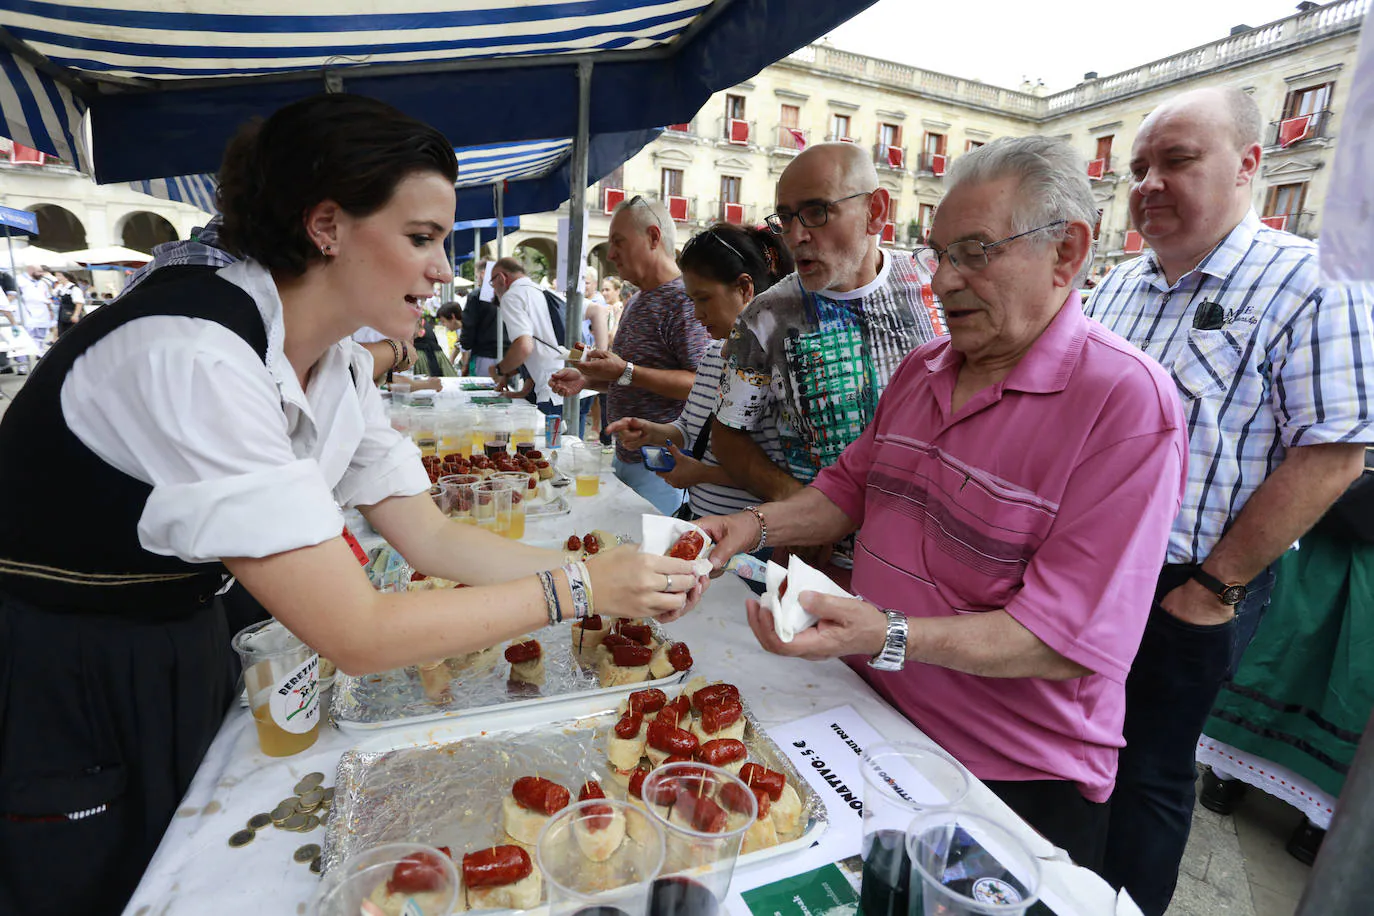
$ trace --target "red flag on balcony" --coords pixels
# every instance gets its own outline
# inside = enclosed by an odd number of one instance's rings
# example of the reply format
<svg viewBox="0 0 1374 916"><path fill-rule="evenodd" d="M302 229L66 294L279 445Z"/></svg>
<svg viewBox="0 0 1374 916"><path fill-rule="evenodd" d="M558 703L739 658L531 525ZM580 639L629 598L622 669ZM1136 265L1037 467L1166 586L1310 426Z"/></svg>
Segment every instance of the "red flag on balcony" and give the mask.
<svg viewBox="0 0 1374 916"><path fill-rule="evenodd" d="M671 218L675 221L686 221L688 218L688 198L679 196L669 196L667 199L668 210Z"/></svg>
<svg viewBox="0 0 1374 916"><path fill-rule="evenodd" d="M886 147L886 158L889 166L895 169L903 168L904 152L900 147Z"/></svg>
<svg viewBox="0 0 1374 916"><path fill-rule="evenodd" d="M677 124L669 124L666 129L672 131L684 133L690 133L690 123L679 123Z"/></svg>
<svg viewBox="0 0 1374 916"><path fill-rule="evenodd" d="M608 215L612 213L616 207L625 199L626 193L623 189L611 188L604 189L603 212Z"/></svg>
<svg viewBox="0 0 1374 916"><path fill-rule="evenodd" d="M1087 174L1090 179L1100 179L1104 177L1106 163L1106 159L1096 159L1089 162L1087 166Z"/></svg>
<svg viewBox="0 0 1374 916"><path fill-rule="evenodd" d="M725 222L738 225L744 223L744 205L737 203L726 202L724 205L724 218Z"/></svg>
<svg viewBox="0 0 1374 916"><path fill-rule="evenodd" d="M935 154L931 156L931 172L937 176L942 176L946 170L946 155Z"/></svg>
<svg viewBox="0 0 1374 916"><path fill-rule="evenodd" d="M1127 230L1125 236L1123 248L1124 253L1132 254L1139 253L1143 250L1143 240L1139 232L1134 230Z"/></svg>
<svg viewBox="0 0 1374 916"><path fill-rule="evenodd" d="M728 124L728 141L732 143L741 144L747 144L749 141L749 124L747 120L731 118Z"/></svg>
<svg viewBox="0 0 1374 916"><path fill-rule="evenodd" d="M15 142L13 146L12 161L17 163L43 165L45 160L45 154L40 151Z"/></svg>
<svg viewBox="0 0 1374 916"><path fill-rule="evenodd" d="M1287 119L1280 122L1279 131L1279 147L1285 148L1308 137L1312 115L1304 115Z"/></svg>
<svg viewBox="0 0 1374 916"><path fill-rule="evenodd" d="M1286 231L1289 214L1279 214L1260 218L1261 223L1267 227L1282 231Z"/></svg>
<svg viewBox="0 0 1374 916"><path fill-rule="evenodd" d="M799 150L805 150L807 143L806 138L804 133L800 128L785 128L793 139L795 144L795 148Z"/></svg>

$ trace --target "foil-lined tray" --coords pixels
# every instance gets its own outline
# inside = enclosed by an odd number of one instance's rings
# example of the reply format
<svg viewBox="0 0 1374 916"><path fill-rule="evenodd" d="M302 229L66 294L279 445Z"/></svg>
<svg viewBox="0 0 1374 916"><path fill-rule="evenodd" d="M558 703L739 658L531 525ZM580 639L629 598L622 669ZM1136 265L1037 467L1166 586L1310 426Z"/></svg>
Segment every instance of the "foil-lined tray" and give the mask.
<svg viewBox="0 0 1374 916"><path fill-rule="evenodd" d="M511 841L502 828L501 801L518 777L536 774L560 783L576 795L586 778L598 779L609 796L625 798L625 789L612 779L606 754L607 736L617 719L617 698L600 696L565 702L556 709L557 718L542 722L538 710L524 710L499 730L477 730L477 724L456 720L431 729L415 728L381 733L341 757L335 777L335 795L320 865L326 872L357 852L385 843L409 841L448 847L457 861L464 853ZM740 863L750 863L810 847L829 824L824 802L757 722L744 699L745 737L751 760L783 774L798 793L803 807L802 832L772 847L741 856Z"/></svg>
<svg viewBox="0 0 1374 916"><path fill-rule="evenodd" d="M352 676L337 672L329 710L334 722L344 729L374 729L403 724L415 724L457 716L471 716L520 706L546 704L579 695L620 695L648 687L668 688L684 680L691 672L676 672L668 677L612 687L602 687L594 669L583 669L577 662L572 649L570 622L543 628L517 641L533 638L541 643L545 665L545 682L538 686L510 680L511 665L503 658L507 642L467 657L462 663L449 666L450 679L448 695L434 700L425 694L416 665L368 675ZM668 638L660 623L648 620L656 640L662 641Z"/></svg>

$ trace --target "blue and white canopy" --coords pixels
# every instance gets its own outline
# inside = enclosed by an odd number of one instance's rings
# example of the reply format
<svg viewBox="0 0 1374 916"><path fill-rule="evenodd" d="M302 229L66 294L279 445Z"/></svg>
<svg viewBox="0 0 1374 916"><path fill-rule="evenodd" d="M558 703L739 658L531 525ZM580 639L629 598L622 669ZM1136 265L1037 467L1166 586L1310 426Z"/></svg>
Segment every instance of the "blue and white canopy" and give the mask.
<svg viewBox="0 0 1374 916"><path fill-rule="evenodd" d="M102 183L212 173L224 147L238 124L327 87L376 97L436 126L462 148L572 136L576 133L579 61L592 61L591 136L627 135L691 118L712 92L735 85L853 15L873 0L317 0L295 5L273 0L5 0L0 6L0 133L88 170ZM83 142L83 116L89 116L90 152Z"/></svg>
<svg viewBox="0 0 1374 916"><path fill-rule="evenodd" d="M501 185L504 195L503 210L511 214L543 212L555 209L570 197L572 139L559 139L510 144L496 144L456 149L460 175L457 184L458 212L465 219L489 219L496 215L491 187ZM146 179L127 182L132 189L163 199L188 203L208 213L216 212L216 181L210 174L161 179ZM591 137L588 169L589 181L594 183L638 152L659 131L649 130Z"/></svg>

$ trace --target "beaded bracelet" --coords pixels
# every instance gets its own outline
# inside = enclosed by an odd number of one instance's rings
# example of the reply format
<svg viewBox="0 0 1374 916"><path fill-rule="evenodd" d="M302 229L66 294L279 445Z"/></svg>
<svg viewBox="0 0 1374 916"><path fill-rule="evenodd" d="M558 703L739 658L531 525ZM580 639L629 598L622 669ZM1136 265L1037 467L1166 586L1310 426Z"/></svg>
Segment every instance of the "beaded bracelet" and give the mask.
<svg viewBox="0 0 1374 916"><path fill-rule="evenodd" d="M768 529L766 521L758 505L745 506L745 511L752 513L758 522L760 529L760 533L758 541L749 552L755 553L763 548L767 544Z"/></svg>
<svg viewBox="0 0 1374 916"><path fill-rule="evenodd" d="M561 604L557 595L552 573L548 571L540 571L536 573L543 589L550 626L561 622L563 618Z"/></svg>
<svg viewBox="0 0 1374 916"><path fill-rule="evenodd" d="M591 615L591 605L585 581L586 567L579 562L565 564L562 568L567 578L574 605L576 619L581 620Z"/></svg>
<svg viewBox="0 0 1374 916"><path fill-rule="evenodd" d="M393 354L393 362L392 371L401 368L401 352L398 347L397 342L391 339L385 339L383 342L389 346Z"/></svg>

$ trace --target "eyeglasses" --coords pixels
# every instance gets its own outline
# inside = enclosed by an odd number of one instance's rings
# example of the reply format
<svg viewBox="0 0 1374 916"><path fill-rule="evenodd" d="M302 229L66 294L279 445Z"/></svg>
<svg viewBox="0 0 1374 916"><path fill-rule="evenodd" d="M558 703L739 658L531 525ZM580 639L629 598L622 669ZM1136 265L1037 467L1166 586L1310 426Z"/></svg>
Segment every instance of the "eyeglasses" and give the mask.
<svg viewBox="0 0 1374 916"><path fill-rule="evenodd" d="M737 257L741 263L747 265L744 256L730 243L711 229L707 229L691 238L685 246L679 259L686 257L687 253L701 240L708 237L717 241Z"/></svg>
<svg viewBox="0 0 1374 916"><path fill-rule="evenodd" d="M774 234L782 235L789 231L793 220L798 220L803 227L814 229L827 225L831 208L844 201L876 193L876 190L860 192L831 201L819 201L803 205L796 213L780 211L765 217L765 223Z"/></svg>
<svg viewBox="0 0 1374 916"><path fill-rule="evenodd" d="M627 209L636 205L642 205L650 213L654 220L655 224L659 229L661 235L663 232L663 227L656 213L648 200L641 195L636 194L624 204Z"/></svg>
<svg viewBox="0 0 1374 916"><path fill-rule="evenodd" d="M1032 234L1067 224L1067 220L1057 220L1052 223L1017 234L992 243L985 243L972 239L955 242L943 249L934 246L918 248L914 253L915 259L933 275L938 271L940 259L947 256L956 269L977 272L985 268L989 259L988 252L995 248Z"/></svg>

